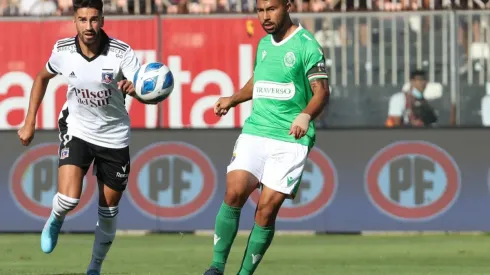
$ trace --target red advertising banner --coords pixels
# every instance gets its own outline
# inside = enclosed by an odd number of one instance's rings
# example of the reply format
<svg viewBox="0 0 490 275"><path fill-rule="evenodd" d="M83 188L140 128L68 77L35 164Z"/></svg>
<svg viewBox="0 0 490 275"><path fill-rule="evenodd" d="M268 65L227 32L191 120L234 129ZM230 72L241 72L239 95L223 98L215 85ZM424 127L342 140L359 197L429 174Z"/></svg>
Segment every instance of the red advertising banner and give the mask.
<svg viewBox="0 0 490 275"><path fill-rule="evenodd" d="M144 105L131 98L127 99L126 103L132 122L132 128L175 128L240 127L250 111L250 106L232 111L229 116L219 119L212 114L212 106L220 95L230 95L246 83L251 76L256 44L264 32L255 20L241 19L161 19L154 17L143 19L115 19L107 17L104 28L110 36L123 40L134 49L142 63L156 61L160 51L164 63L168 65L174 74L176 83L172 96L163 103L159 112L159 106ZM21 126L27 110L30 90L37 73L46 64L56 40L76 35L75 28L71 20L50 20L46 21L0 21L2 32L0 39L0 103L0 130L15 129ZM58 115L66 99L66 82L63 77L59 76L51 80L38 115L37 128L42 129L56 129ZM158 33L158 24L162 24L160 37Z"/></svg>
<svg viewBox="0 0 490 275"><path fill-rule="evenodd" d="M176 80L173 94L162 105L162 120L163 127L178 128L207 128L211 127L224 128L231 128L240 127L251 112L251 102L244 104L229 112L227 116L219 118L213 114L213 107L219 96L228 96L243 86L252 76L256 45L264 33L258 22L254 19L169 19L163 19L162 52L162 57L173 73Z"/></svg>

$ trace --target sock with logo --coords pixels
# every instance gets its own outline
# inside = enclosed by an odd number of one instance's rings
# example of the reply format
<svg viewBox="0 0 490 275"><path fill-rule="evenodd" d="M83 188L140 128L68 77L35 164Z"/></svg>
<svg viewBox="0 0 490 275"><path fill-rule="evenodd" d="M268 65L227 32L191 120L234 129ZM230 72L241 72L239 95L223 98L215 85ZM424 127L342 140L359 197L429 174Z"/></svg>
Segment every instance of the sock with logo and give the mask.
<svg viewBox="0 0 490 275"><path fill-rule="evenodd" d="M98 207L98 220L95 231L95 239L93 247L92 258L88 268L88 270L95 270L100 272L103 260L104 260L110 248L115 237L117 226L116 228L118 210L118 206L112 207Z"/></svg>
<svg viewBox="0 0 490 275"><path fill-rule="evenodd" d="M229 206L223 202L217 215L215 225L214 243L213 256L213 260L211 266L216 268L224 273L225 265L238 230L241 208L237 207L233 207Z"/></svg>
<svg viewBox="0 0 490 275"><path fill-rule="evenodd" d="M72 210L75 209L79 202L79 199L72 198L67 196L60 193L56 193L53 199L52 208L52 213L59 221L63 221L67 213Z"/></svg>
<svg viewBox="0 0 490 275"><path fill-rule="evenodd" d="M250 235L240 270L237 275L249 275L253 274L256 269L264 256L273 239L275 230L274 226L268 227L262 227L256 224L255 223Z"/></svg>

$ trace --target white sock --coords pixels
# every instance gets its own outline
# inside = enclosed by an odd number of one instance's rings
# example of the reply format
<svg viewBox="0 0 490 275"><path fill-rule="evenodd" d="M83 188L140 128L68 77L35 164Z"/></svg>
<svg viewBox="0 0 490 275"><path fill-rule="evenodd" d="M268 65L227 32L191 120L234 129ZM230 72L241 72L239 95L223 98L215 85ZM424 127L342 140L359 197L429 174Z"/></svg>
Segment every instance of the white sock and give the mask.
<svg viewBox="0 0 490 275"><path fill-rule="evenodd" d="M95 239L93 247L92 258L88 270L96 270L100 272L103 260L104 260L110 248L115 237L117 226L117 221L118 207L99 207L98 212L98 220L95 231Z"/></svg>
<svg viewBox="0 0 490 275"><path fill-rule="evenodd" d="M52 211L55 216L61 221L64 220L65 217L68 212L74 209L75 209L79 202L79 199L72 198L67 196L60 193L56 193L53 199Z"/></svg>

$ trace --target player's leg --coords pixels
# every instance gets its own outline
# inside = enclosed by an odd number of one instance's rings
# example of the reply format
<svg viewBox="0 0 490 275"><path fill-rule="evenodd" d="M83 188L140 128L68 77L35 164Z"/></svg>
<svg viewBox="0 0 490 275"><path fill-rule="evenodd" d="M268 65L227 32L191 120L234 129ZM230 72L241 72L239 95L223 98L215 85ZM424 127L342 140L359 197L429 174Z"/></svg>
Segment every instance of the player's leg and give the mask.
<svg viewBox="0 0 490 275"><path fill-rule="evenodd" d="M287 196L287 195L276 191L265 186L263 188L257 205L255 219L255 223L250 234L245 252L242 260L242 264L238 273L240 275L249 275L254 273L264 255L272 242L275 231L275 221L280 208Z"/></svg>
<svg viewBox="0 0 490 275"><path fill-rule="evenodd" d="M286 198L294 198L302 177L303 170L307 159L308 151L308 147L299 144L270 140L267 145L270 149L269 156L265 163L264 172L262 179L263 188L257 204L254 226L248 240L247 247L243 259L238 275L248 275L253 274L264 256L272 241L274 236L276 218L281 206Z"/></svg>
<svg viewBox="0 0 490 275"><path fill-rule="evenodd" d="M130 170L130 161L129 148L117 149L111 149L94 147L95 153L94 171L98 180L99 199L98 206L98 219L95 230L95 237L92 252L92 257L87 270L87 275L99 275L101 270L102 264L115 238L117 226L117 216L119 212L118 206L121 198L126 187Z"/></svg>
<svg viewBox="0 0 490 275"><path fill-rule="evenodd" d="M264 161L261 153L262 151L260 138L248 135L241 135L236 142L231 163L228 167L226 190L224 200L216 217L215 226L213 258L210 269L203 274L208 275L223 274L230 251L238 230L240 216L242 207L246 202L251 193L256 189L263 170Z"/></svg>
<svg viewBox="0 0 490 275"><path fill-rule="evenodd" d="M86 143L78 138L64 135L63 140L60 145L59 154L58 183L58 190L53 199L52 210L51 214L44 226L41 236L41 250L46 253L51 253L56 246L59 234L66 215L78 205L82 191L83 179L91 163L93 158Z"/></svg>

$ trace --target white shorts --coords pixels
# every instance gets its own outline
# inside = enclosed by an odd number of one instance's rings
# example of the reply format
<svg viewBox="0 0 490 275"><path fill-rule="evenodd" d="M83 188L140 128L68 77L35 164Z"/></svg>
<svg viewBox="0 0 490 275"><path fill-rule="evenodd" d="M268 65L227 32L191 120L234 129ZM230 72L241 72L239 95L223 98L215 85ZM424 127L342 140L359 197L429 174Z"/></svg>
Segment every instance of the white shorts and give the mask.
<svg viewBox="0 0 490 275"><path fill-rule="evenodd" d="M236 141L231 162L226 170L229 172L236 170L244 170L250 172L264 185L273 190L289 195L293 199L300 183L305 164L307 160L309 151L307 146L301 144L288 142L251 135L245 134L241 134Z"/></svg>

